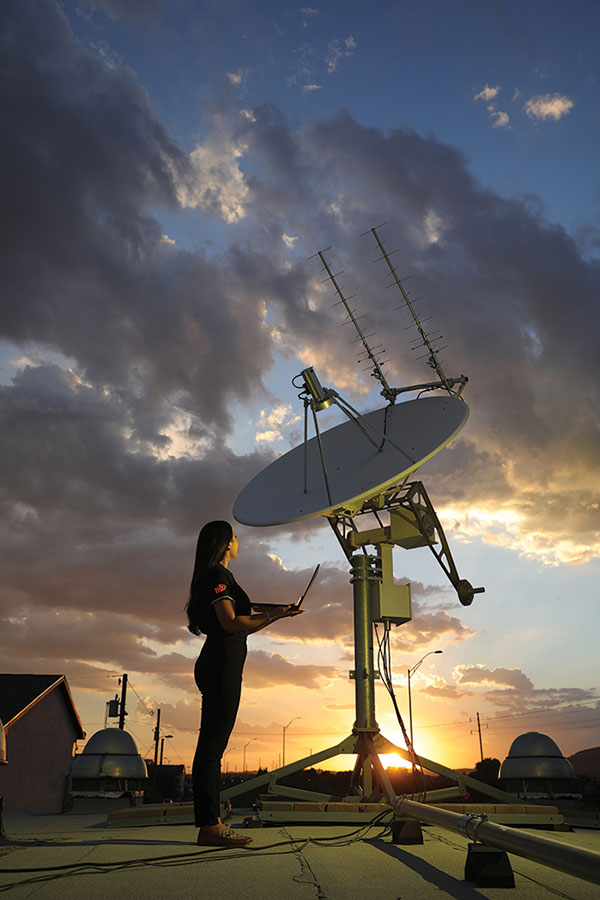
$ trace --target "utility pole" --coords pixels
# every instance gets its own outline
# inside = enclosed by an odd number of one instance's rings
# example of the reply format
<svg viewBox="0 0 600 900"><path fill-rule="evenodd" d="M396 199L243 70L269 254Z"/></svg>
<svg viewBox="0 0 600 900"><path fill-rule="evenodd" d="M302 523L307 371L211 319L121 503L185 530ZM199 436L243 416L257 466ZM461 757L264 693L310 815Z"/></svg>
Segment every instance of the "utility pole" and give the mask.
<svg viewBox="0 0 600 900"><path fill-rule="evenodd" d="M478 711L476 714L477 719L478 731L480 750L481 762L484 758L483 753L482 741L481 730L481 725L479 713Z"/></svg>
<svg viewBox="0 0 600 900"><path fill-rule="evenodd" d="M482 742L481 727L480 716L478 711L476 714L478 737L479 739L480 752L480 756L482 762L484 758ZM471 730L471 734L473 734L475 730ZM484 726L487 727L487 724ZM472 719L469 720L472 721Z"/></svg>
<svg viewBox="0 0 600 900"><path fill-rule="evenodd" d="M154 764L156 767L158 760L159 743L160 733L160 722L161 710L157 708L157 714L156 725L154 731L154 742L155 746L154 753Z"/></svg>
<svg viewBox="0 0 600 900"><path fill-rule="evenodd" d="M126 706L125 708L126 699L128 676L127 674L123 674L122 679L122 687L120 705L120 710L118 727L122 730L124 730L125 724Z"/></svg>

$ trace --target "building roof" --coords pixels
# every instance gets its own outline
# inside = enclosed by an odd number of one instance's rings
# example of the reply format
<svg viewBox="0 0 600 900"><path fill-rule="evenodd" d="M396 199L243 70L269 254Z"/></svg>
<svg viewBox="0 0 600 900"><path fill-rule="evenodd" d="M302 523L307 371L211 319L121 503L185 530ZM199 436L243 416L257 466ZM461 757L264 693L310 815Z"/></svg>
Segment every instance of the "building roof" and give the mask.
<svg viewBox="0 0 600 900"><path fill-rule="evenodd" d="M6 731L17 721L52 691L58 689L63 693L67 706L75 725L78 739L85 737L85 732L75 706L65 675L35 674L0 674L0 716Z"/></svg>
<svg viewBox="0 0 600 900"><path fill-rule="evenodd" d="M598 885L521 857L510 855L515 878L515 889L508 891L464 881L469 838L435 826L423 826L424 844L395 845L384 827L372 828L324 824L267 826L245 832L254 838L250 847L231 851L197 846L197 830L192 825L172 824L168 818L161 824L122 828L106 827L106 815L33 816L7 812L4 825L10 842L2 847L0 888L19 897L34 896L40 900L96 900L111 897L135 897L150 900L193 897L256 900L284 897L288 900L309 900L316 897L338 900L384 900L401 896L413 900L487 900L557 900L557 895L578 900L598 900ZM557 856L562 846L600 851L600 830L580 829L574 832L549 832L541 835L556 844ZM235 812L229 823L234 830L243 830L243 818L251 813L251 809Z"/></svg>

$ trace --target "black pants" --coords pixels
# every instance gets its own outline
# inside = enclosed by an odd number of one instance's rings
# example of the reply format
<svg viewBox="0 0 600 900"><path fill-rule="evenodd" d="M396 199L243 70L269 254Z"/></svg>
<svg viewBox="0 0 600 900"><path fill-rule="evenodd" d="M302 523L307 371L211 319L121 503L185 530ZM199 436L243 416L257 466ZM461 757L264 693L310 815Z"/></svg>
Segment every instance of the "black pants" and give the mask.
<svg viewBox="0 0 600 900"><path fill-rule="evenodd" d="M221 775L221 760L235 723L241 695L242 673L246 652L245 642L231 642L224 654L223 647L214 648L208 638L195 665L195 681L202 694L202 712L199 738L194 758L192 771L195 823L197 827L217 824L220 814L219 790Z"/></svg>

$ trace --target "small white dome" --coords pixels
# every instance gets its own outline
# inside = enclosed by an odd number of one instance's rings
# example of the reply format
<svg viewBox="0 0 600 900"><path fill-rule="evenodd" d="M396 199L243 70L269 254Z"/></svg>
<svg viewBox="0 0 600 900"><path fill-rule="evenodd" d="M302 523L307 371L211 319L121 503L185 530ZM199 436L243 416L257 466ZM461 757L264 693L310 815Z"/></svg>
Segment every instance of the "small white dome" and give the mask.
<svg viewBox="0 0 600 900"><path fill-rule="evenodd" d="M536 732L528 732L520 735L514 740L509 750L508 757L512 758L519 757L554 757L563 758L563 755L554 740L547 735Z"/></svg>
<svg viewBox="0 0 600 900"><path fill-rule="evenodd" d="M570 763L562 754L556 743L547 735L536 732L528 732L519 736L512 742L508 755L501 766L500 777L503 781L542 779L553 781L564 780L576 780L576 775Z"/></svg>
<svg viewBox="0 0 600 900"><path fill-rule="evenodd" d="M93 734L87 742L82 752L88 754L138 755L138 750L135 742L132 736L127 732L119 728L107 728Z"/></svg>
<svg viewBox="0 0 600 900"><path fill-rule="evenodd" d="M147 772L145 763L138 752L136 744L132 736L124 730L117 728L108 728L100 731L91 736L84 748L81 755L75 758L72 765L71 774L74 779L91 778L139 779L147 779Z"/></svg>

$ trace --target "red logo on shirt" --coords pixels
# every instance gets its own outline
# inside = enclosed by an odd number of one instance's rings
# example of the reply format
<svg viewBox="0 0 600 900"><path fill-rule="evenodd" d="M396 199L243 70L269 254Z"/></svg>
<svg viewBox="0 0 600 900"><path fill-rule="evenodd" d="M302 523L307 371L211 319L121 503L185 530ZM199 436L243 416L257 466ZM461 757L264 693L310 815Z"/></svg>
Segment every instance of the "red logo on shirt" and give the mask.
<svg viewBox="0 0 600 900"><path fill-rule="evenodd" d="M225 590L226 590L226 585L224 584L220 584L215 587L215 594L219 594Z"/></svg>

